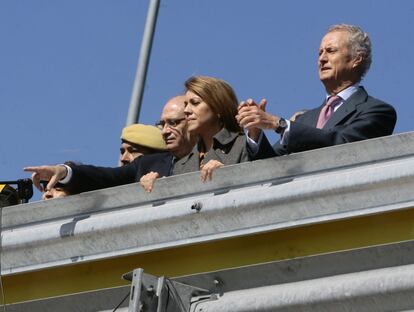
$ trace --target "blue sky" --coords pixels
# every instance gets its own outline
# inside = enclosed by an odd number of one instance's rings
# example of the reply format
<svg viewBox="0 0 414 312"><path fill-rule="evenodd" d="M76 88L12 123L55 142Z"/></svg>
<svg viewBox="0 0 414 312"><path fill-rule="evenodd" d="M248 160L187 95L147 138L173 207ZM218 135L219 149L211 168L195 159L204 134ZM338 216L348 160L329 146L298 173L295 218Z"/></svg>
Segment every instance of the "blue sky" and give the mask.
<svg viewBox="0 0 414 312"><path fill-rule="evenodd" d="M322 37L328 26L338 23L357 24L369 33L373 44L373 64L363 83L370 94L391 104L397 109L398 117L395 133L411 131L414 114L411 91L413 87L414 1L358 0L341 1L315 0L311 1L241 0L161 0L156 31L143 102L140 122L154 124L158 119L163 105L167 99L183 91L183 82L192 75L208 75L225 79L234 87L240 100L268 98L268 111L288 118L296 110L320 105L324 97L324 90L318 78L316 67L317 51ZM68 160L105 166L117 166L121 129L125 124L145 21L149 1L138 0L0 0L0 128L2 136L0 147L0 181L28 177L22 170L23 166L61 163ZM269 133L272 142L277 138ZM37 192L32 200L40 198Z"/></svg>

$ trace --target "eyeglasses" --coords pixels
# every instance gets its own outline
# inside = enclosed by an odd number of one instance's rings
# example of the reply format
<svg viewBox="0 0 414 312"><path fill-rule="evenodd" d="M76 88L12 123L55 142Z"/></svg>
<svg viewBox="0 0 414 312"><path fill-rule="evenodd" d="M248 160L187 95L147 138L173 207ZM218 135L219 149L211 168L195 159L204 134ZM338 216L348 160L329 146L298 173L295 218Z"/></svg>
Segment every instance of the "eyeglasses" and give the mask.
<svg viewBox="0 0 414 312"><path fill-rule="evenodd" d="M166 125L170 128L176 128L182 121L186 119L187 118L176 118L178 119L173 119L161 120L154 125L161 130L163 130Z"/></svg>

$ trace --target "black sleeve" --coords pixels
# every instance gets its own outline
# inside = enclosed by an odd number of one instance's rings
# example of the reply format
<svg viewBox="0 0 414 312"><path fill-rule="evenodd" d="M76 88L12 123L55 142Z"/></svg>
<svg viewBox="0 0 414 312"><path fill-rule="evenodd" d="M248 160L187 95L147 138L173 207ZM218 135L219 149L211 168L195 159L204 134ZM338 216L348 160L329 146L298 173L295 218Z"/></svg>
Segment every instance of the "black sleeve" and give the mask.
<svg viewBox="0 0 414 312"><path fill-rule="evenodd" d="M268 158L272 157L277 156L277 155L268 140L266 136L263 131L263 134L262 139L259 145L259 148L257 153L253 155L253 154L250 149L248 144L246 142L247 146L247 150L249 154L251 160L265 159Z"/></svg>
<svg viewBox="0 0 414 312"><path fill-rule="evenodd" d="M80 165L70 164L72 171L72 178L65 186L71 194L77 194L83 192L106 188L135 182L136 172L140 161L138 157L131 163L125 166L119 167L99 167L91 165Z"/></svg>

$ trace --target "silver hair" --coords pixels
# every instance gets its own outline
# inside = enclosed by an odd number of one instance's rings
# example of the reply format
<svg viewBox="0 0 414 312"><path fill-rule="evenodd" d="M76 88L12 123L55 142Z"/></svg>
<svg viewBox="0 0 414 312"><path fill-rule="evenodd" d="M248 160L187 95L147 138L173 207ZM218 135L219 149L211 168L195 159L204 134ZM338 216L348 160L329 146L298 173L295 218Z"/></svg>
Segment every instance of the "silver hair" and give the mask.
<svg viewBox="0 0 414 312"><path fill-rule="evenodd" d="M360 77L362 78L368 71L370 67L372 60L372 52L371 41L367 33L364 32L360 27L352 25L344 24L339 24L331 26L328 30L328 33L335 31L347 31L349 34L349 46L351 53L352 57L356 57L358 54L362 56L363 60L360 67Z"/></svg>

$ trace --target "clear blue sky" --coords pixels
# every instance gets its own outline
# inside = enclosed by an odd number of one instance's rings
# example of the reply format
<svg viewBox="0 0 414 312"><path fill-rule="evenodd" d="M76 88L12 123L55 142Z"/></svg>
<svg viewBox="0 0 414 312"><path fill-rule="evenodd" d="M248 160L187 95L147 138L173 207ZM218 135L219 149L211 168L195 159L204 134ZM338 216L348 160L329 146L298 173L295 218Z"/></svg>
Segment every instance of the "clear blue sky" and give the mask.
<svg viewBox="0 0 414 312"><path fill-rule="evenodd" d="M325 92L317 76L316 62L319 43L328 26L338 23L357 24L370 34L373 45L373 64L363 83L370 94L391 104L397 109L398 119L395 134L413 130L414 107L412 103L414 39L414 0L362 0L337 1L319 0L307 1L245 0L161 0L159 13L140 122L152 124L158 119L163 105L167 99L183 91L183 82L192 75L208 75L225 79L234 87L240 99L267 97L269 112L288 117L296 110L321 105ZM28 177L22 170L23 166L61 163L68 160L105 166L117 166L121 130L125 123L149 1L134 0L0 0L0 127L1 133L0 156L0 180ZM33 199L40 198L37 192Z"/></svg>

